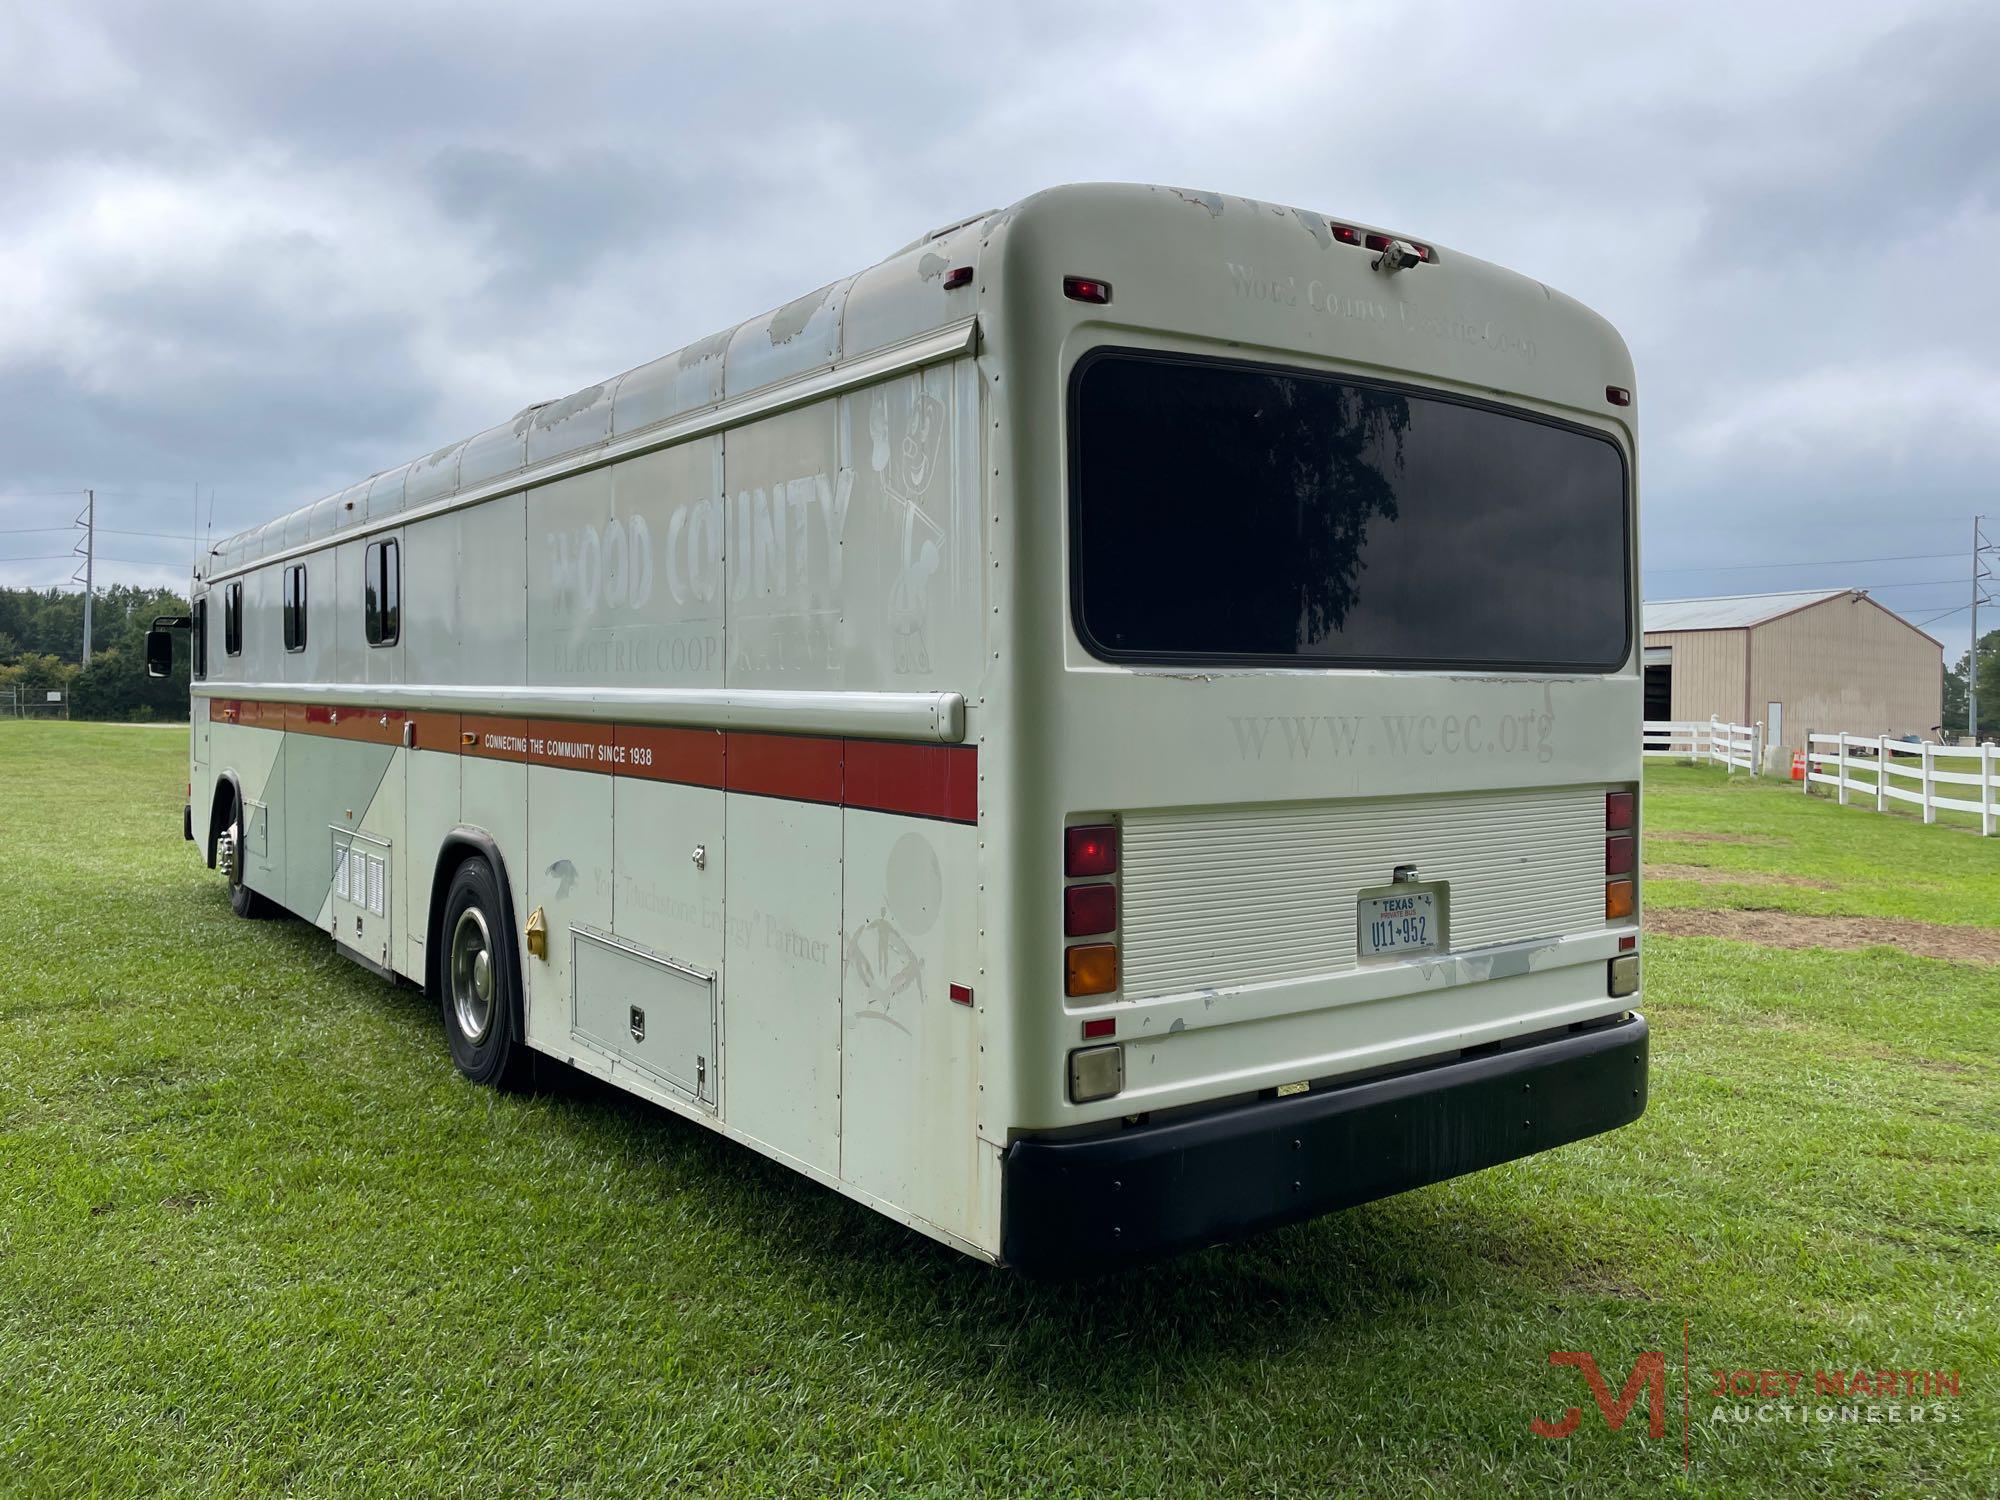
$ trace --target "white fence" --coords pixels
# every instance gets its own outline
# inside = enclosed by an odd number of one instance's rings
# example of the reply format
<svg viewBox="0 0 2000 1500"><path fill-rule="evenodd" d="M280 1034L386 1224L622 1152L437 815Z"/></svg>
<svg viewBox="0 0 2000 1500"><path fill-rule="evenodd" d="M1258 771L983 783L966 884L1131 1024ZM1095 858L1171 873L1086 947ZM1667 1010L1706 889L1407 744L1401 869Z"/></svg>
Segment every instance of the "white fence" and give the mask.
<svg viewBox="0 0 2000 1500"><path fill-rule="evenodd" d="M1886 813L1892 800L1920 806L1924 823L1933 823L1940 808L1979 815L1981 835L1993 835L2000 820L2000 747L1989 745L1953 747L1929 743L1913 743L1884 736L1813 733L1807 736L1805 789L1809 794L1814 784L1833 787L1840 806L1869 804Z"/></svg>
<svg viewBox="0 0 2000 1500"><path fill-rule="evenodd" d="M1645 721L1642 726L1642 755L1646 757L1669 757L1703 763L1723 764L1729 771L1742 770L1758 775L1763 757L1763 726L1730 724L1713 719L1709 721Z"/></svg>

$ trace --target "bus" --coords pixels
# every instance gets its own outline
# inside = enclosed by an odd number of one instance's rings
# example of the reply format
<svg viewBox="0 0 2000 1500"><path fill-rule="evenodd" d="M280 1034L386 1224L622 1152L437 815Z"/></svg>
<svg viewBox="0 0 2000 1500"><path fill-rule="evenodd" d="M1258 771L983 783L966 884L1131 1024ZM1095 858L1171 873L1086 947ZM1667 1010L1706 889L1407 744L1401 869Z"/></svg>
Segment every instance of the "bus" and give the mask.
<svg viewBox="0 0 2000 1500"><path fill-rule="evenodd" d="M1540 283L1426 239L1314 210L1162 186L1081 184L948 225L845 281L365 480L212 547L192 578L192 736L185 827L244 918L284 912L322 927L354 962L434 996L453 1063L474 1083L521 1086L549 1058L654 1102L968 1254L1028 1272L1070 1275L1227 1240L1609 1131L1644 1110L1649 1036L1639 1005L1635 402L1628 350L1604 319Z"/></svg>

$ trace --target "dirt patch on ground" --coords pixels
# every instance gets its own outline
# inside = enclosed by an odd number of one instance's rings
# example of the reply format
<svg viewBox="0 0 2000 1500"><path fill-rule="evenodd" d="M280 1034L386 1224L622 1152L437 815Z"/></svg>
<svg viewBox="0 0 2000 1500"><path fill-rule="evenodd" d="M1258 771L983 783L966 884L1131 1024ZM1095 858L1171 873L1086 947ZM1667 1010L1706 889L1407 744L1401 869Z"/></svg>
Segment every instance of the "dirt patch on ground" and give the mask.
<svg viewBox="0 0 2000 1500"><path fill-rule="evenodd" d="M1645 925L1650 932L1662 935L1719 937L1788 949L1820 948L1849 950L1878 946L1892 946L1914 955L1955 961L2000 964L2000 928L1931 924L1902 919L1844 916L1820 916L1771 911L1678 909L1656 909L1646 914Z"/></svg>
<svg viewBox="0 0 2000 1500"><path fill-rule="evenodd" d="M1645 835L1647 842L1686 843L1705 843L1759 846L1789 846L1790 840L1772 837L1709 832L1679 831L1664 831L1654 832L1649 830Z"/></svg>
<svg viewBox="0 0 2000 1500"><path fill-rule="evenodd" d="M1647 861L1643 871L1649 878L1690 881L1705 884L1729 884L1759 886L1783 886L1821 890L1834 890L1840 888L1830 883L1782 873L1737 871L1701 866Z"/></svg>

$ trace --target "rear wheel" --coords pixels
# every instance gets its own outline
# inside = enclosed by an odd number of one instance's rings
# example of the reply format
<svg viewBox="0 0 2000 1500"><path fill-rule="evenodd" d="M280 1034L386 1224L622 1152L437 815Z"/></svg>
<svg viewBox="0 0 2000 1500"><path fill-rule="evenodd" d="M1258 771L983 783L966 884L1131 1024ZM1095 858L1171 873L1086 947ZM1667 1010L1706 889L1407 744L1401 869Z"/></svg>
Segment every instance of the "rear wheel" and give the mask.
<svg viewBox="0 0 2000 1500"><path fill-rule="evenodd" d="M439 974L442 1018L455 1065L464 1076L477 1083L508 1088L528 1082L531 1058L523 1037L520 971L498 877L486 858L474 855L458 867L448 889L443 912Z"/></svg>
<svg viewBox="0 0 2000 1500"><path fill-rule="evenodd" d="M217 841L217 866L226 879L230 905L235 914L246 919L259 919L272 915L275 909L271 903L242 882L242 853L244 846L244 811L241 799L232 793L229 800L227 821Z"/></svg>

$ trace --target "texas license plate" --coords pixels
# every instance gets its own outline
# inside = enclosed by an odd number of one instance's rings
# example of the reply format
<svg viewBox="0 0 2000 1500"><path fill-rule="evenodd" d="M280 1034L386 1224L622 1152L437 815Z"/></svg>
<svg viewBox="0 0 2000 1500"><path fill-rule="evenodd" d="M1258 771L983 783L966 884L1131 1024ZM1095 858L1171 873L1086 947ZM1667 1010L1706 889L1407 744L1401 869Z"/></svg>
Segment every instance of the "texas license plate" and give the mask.
<svg viewBox="0 0 2000 1500"><path fill-rule="evenodd" d="M1361 897L1358 902L1358 929L1360 958L1397 957L1439 950L1441 936L1437 895L1433 889L1416 889L1401 894Z"/></svg>

